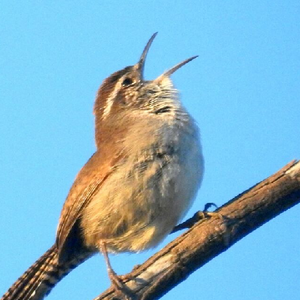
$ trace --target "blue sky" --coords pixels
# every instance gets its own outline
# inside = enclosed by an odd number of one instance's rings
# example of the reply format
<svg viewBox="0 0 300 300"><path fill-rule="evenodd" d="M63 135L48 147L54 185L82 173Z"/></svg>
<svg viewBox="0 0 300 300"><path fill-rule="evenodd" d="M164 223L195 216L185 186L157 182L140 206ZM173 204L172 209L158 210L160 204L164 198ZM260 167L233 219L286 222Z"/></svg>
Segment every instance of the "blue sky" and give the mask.
<svg viewBox="0 0 300 300"><path fill-rule="evenodd" d="M221 205L239 193L270 175L292 160L300 158L299 96L300 92L300 1L75 1L60 1L54 2L18 0L0 2L0 115L0 187L2 204L0 223L1 254L0 259L1 278L0 295L54 242L57 223L62 205L75 176L94 151L94 120L92 111L95 94L103 79L113 72L137 61L147 41L154 32L159 31L147 58L145 73L147 79L152 79L182 60L195 55L200 56L172 76L182 96L182 101L197 121L201 130L206 169L203 184L189 216L209 202ZM299 205L276 218L238 243L191 276L182 284L164 297L164 299L279 299L299 299L300 256ZM48 299L92 299L109 286L103 257L97 255L74 271L55 288ZM124 254L112 257L112 263L118 274L129 272L134 265L142 262L155 251L149 251L141 254ZM171 235L157 250L173 238Z"/></svg>

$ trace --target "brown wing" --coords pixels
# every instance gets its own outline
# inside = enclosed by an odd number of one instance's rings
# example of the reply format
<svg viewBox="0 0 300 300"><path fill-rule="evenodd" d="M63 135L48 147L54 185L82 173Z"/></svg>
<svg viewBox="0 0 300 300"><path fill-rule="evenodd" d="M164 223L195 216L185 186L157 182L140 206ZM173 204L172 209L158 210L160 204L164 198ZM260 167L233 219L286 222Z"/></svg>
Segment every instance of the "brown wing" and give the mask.
<svg viewBox="0 0 300 300"><path fill-rule="evenodd" d="M92 200L95 193L101 186L107 177L113 172L116 165L121 158L121 154L113 155L112 153L108 154L96 152L83 167L78 174L72 187L71 188L63 207L59 221L57 231L56 242L60 261L65 260L62 256L64 256L67 241L70 241L70 238L76 241L80 240L80 232L78 232L78 221L83 208Z"/></svg>

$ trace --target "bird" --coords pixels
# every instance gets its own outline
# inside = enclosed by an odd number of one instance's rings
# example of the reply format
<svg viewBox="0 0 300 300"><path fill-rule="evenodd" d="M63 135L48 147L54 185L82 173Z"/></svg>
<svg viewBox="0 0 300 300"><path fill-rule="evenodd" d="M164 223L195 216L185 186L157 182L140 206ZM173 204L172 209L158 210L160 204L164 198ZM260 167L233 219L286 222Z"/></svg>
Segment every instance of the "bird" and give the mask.
<svg viewBox="0 0 300 300"><path fill-rule="evenodd" d="M121 280L110 264L108 253L139 252L154 247L162 241L183 218L193 202L202 181L204 170L204 162L198 125L181 103L178 91L169 77L181 67L197 57L196 55L179 63L153 80L145 80L143 75L145 62L149 49L157 33L154 33L146 45L138 62L114 73L104 80L97 93L94 106L96 151L79 172L69 192L62 209L58 224L55 243L15 282L0 300L34 300L43 299L61 279L73 269L96 253L102 253L106 262L108 274L114 286L122 285Z"/></svg>

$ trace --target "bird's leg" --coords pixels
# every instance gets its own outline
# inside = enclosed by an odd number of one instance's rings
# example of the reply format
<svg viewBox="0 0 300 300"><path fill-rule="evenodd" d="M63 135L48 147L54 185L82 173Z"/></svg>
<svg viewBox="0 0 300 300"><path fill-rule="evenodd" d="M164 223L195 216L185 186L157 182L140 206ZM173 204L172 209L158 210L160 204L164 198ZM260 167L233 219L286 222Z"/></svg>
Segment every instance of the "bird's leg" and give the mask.
<svg viewBox="0 0 300 300"><path fill-rule="evenodd" d="M126 274L125 276L118 276L112 267L109 259L106 245L104 241L100 241L99 244L99 248L103 255L106 263L108 275L112 284L115 289L117 293L121 292L123 296L126 300L135 300L136 298L132 292L121 280L121 278L126 278Z"/></svg>
<svg viewBox="0 0 300 300"><path fill-rule="evenodd" d="M209 212L208 209L213 206L215 206L217 209L217 205L213 203L206 203L203 211L199 211L194 214L194 216L180 224L174 227L171 233L174 233L180 230L190 228L198 222L206 218L215 217L220 219L224 219L224 216L217 212Z"/></svg>
<svg viewBox="0 0 300 300"><path fill-rule="evenodd" d="M115 288L120 290L124 289L124 285L116 273L113 269L110 262L108 255L106 246L105 242L101 241L100 240L99 246L102 253L104 257L106 263L108 275L111 281L111 282Z"/></svg>

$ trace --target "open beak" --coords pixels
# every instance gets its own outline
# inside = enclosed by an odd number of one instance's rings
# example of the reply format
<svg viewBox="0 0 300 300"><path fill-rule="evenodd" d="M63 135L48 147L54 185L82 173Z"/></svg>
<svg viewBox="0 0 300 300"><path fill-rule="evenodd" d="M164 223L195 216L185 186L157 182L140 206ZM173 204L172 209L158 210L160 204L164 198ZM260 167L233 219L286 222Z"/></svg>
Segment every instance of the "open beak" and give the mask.
<svg viewBox="0 0 300 300"><path fill-rule="evenodd" d="M168 77L184 65L198 57L199 56L194 56L192 57L187 59L179 63L170 69L166 71L154 80L156 82L160 82L163 78Z"/></svg>
<svg viewBox="0 0 300 300"><path fill-rule="evenodd" d="M133 67L140 73L141 80L143 80L143 74L144 68L146 57L150 48L151 45L153 41L157 34L157 32L153 34L147 43L137 64Z"/></svg>
<svg viewBox="0 0 300 300"><path fill-rule="evenodd" d="M138 62L134 67L140 74L140 77L142 81L143 79L143 74L146 57L153 41L157 34L157 32L153 34L147 43ZM184 65L198 57L199 56L194 56L192 57L187 59L179 63L173 67L162 74L153 81L157 82L160 82L163 78L168 77Z"/></svg>

